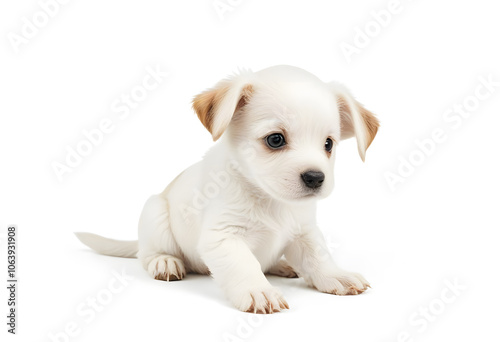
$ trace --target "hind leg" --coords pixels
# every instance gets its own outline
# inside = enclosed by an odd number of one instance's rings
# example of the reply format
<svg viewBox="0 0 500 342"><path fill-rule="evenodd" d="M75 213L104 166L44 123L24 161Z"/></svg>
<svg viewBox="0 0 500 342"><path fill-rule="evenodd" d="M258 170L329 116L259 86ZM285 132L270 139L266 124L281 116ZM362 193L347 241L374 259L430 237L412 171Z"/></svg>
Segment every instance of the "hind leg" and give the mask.
<svg viewBox="0 0 500 342"><path fill-rule="evenodd" d="M138 257L143 266L154 279L169 281L182 279L186 273L186 267L182 253L171 231L169 216L169 208L168 201L161 195L154 195L148 199L142 212L139 222L139 248Z"/></svg>
<svg viewBox="0 0 500 342"><path fill-rule="evenodd" d="M280 259L277 264L276 264L270 268L267 272L267 274L273 275L290 278L297 278L298 276L294 269L289 264L285 259Z"/></svg>

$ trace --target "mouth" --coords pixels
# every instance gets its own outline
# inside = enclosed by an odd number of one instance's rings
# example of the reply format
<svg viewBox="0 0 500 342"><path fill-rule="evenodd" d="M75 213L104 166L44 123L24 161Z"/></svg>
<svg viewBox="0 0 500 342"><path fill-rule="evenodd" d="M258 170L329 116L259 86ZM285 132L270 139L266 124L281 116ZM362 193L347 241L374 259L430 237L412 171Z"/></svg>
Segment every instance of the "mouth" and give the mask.
<svg viewBox="0 0 500 342"><path fill-rule="evenodd" d="M306 191L306 193L300 197L298 198L301 199L308 199L316 197L319 197L321 194L321 190L319 189L314 189L316 190L312 190Z"/></svg>

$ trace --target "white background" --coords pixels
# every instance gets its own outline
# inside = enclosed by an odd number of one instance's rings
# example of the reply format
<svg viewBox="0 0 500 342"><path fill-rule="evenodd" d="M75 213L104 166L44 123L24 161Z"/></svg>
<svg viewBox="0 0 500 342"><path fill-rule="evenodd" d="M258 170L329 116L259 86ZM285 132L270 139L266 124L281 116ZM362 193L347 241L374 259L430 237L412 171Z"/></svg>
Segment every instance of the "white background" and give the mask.
<svg viewBox="0 0 500 342"><path fill-rule="evenodd" d="M0 179L1 269L6 270L5 237L7 224L19 225L18 336L6 334L7 293L3 284L0 292L1 340L50 341L49 334L60 333L73 321L78 331L71 341L131 341L176 340L220 341L229 340L396 341L406 332L415 341L462 341L499 339L498 286L499 173L498 150L500 91L498 85L463 121L446 122L442 113L471 99L482 77L500 81L499 11L491 1L400 1L399 12L392 15L389 24L377 31L371 11L387 10L389 1L233 1L233 7L220 18L211 1L69 1L16 51L8 37L21 33L25 21L42 10L38 1L2 1L0 16L2 34L0 73ZM345 83L363 104L378 115L382 125L364 164L360 161L354 141L344 141L338 150L334 195L319 204L319 221L337 262L344 268L362 273L374 287L363 295L344 297L323 294L306 287L302 280L270 277L270 281L281 288L290 305L290 311L258 317L236 311L209 277L190 275L182 281L169 283L152 280L136 260L98 256L79 243L72 232L89 231L114 238L135 239L139 214L147 197L162 190L179 172L201 158L213 142L190 108L191 97L242 67L256 70L278 64L289 64L306 69L326 81L335 80ZM115 129L60 182L51 167L52 162L64 163L67 146L74 147L85 138L81 131L96 129L103 118L112 119ZM112 103L141 83L149 66L171 72L123 121L111 108ZM88 322L76 310L87 298L104 294L113 273L123 271L135 278ZM400 158L419 157L416 140L429 139L434 129L442 129L446 137L392 190L386 179L387 172L398 173ZM341 49L341 43L353 44L357 29L363 30L372 28L370 42L347 60ZM440 297L448 282L457 282L465 288L445 304ZM417 323L420 308L430 308L432 316ZM245 330L240 327L253 318L255 328ZM6 285L6 271L0 271L1 282Z"/></svg>

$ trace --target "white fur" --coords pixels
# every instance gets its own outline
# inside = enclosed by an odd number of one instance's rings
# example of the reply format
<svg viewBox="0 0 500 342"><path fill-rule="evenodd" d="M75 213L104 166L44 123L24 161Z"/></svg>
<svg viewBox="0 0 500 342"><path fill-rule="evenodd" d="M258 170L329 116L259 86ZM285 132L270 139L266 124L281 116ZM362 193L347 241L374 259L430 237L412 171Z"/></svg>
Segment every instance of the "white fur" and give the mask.
<svg viewBox="0 0 500 342"><path fill-rule="evenodd" d="M330 157L324 150L325 139L330 136L335 142L341 141L341 120L335 94L342 93L354 107L355 103L343 87L324 83L312 75L298 68L282 66L266 69L257 73L245 72L228 80L232 88L217 107L212 134L216 136L224 133L219 141L206 155L202 161L186 169L160 194L152 196L146 203L140 219L138 247L130 242L120 247L115 240L102 240L98 236L79 233L81 241L102 253L120 256L130 256L136 253L145 268L153 277L164 280L181 279L186 272L210 274L237 308L244 311L271 313L289 307L280 292L269 283L263 273L269 272L287 276L298 274L311 286L321 291L340 295L362 293L369 285L362 276L342 270L334 262L328 253L324 240L316 224L316 201L329 195L334 186L333 173L336 145ZM318 192L304 186L300 175L309 170L321 170L327 177ZM271 151L264 142L264 136L286 130L287 146L282 152ZM367 146L362 119L353 109L352 119L362 159ZM235 112L242 88L248 84L252 85L253 93L249 102Z"/></svg>

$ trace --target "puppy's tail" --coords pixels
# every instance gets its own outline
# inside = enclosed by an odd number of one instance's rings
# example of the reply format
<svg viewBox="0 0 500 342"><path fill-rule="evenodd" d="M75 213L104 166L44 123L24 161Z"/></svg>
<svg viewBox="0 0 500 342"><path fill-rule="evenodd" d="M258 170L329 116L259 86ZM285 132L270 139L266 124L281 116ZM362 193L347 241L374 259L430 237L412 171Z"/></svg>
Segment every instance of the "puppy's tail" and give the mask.
<svg viewBox="0 0 500 342"><path fill-rule="evenodd" d="M130 258L136 258L138 250L138 241L124 241L111 239L100 236L92 233L76 232L75 234L81 242L95 251L101 254L110 256Z"/></svg>

